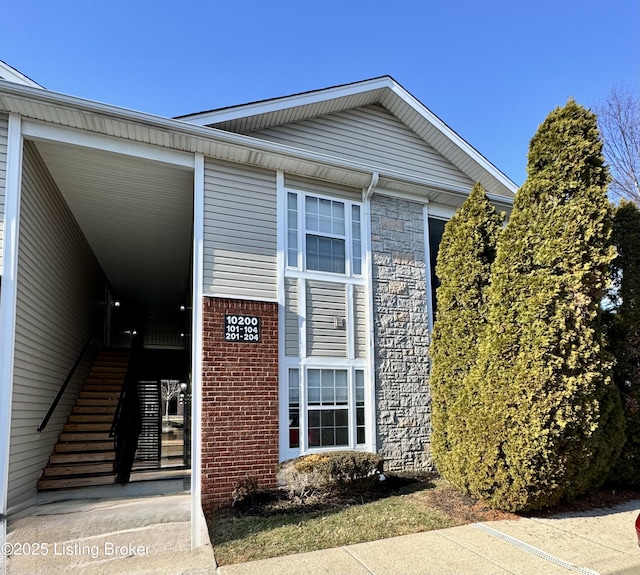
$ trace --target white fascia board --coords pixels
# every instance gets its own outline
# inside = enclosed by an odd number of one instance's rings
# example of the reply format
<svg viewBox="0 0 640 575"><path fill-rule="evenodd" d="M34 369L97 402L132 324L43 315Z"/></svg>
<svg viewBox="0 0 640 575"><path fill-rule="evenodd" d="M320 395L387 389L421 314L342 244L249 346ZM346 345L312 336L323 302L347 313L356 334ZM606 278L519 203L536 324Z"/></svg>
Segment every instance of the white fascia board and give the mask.
<svg viewBox="0 0 640 575"><path fill-rule="evenodd" d="M351 84L267 100L189 115L180 117L180 120L202 126L280 111L285 109L305 106L324 101L333 100L383 88L391 88L394 82L388 76Z"/></svg>
<svg viewBox="0 0 640 575"><path fill-rule="evenodd" d="M80 130L76 128L63 127L30 120L23 120L22 134L25 138L36 141L47 141L72 145L161 162L167 164L194 169L194 153L183 152L100 134Z"/></svg>
<svg viewBox="0 0 640 575"><path fill-rule="evenodd" d="M518 189L516 184L512 181L481 154L418 100L397 83L393 82L391 89L394 93L419 114L429 122L459 148L463 151L484 169L488 172L514 194Z"/></svg>
<svg viewBox="0 0 640 575"><path fill-rule="evenodd" d="M195 142L203 140L279 156L294 161L308 161L334 168L360 174L365 182L370 180L371 168L352 162L319 153L311 152L290 146L213 128L197 125L180 120L171 119L126 109L53 92L35 89L0 80L0 109L12 113L10 106L3 106L3 94L41 104L108 117L113 120L127 122L193 138Z"/></svg>

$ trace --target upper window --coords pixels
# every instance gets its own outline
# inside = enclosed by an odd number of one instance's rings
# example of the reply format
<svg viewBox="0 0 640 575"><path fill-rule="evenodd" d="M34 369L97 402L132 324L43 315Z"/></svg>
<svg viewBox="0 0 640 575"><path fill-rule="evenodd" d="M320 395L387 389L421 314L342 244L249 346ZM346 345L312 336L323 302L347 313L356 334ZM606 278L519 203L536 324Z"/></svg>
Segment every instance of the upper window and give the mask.
<svg viewBox="0 0 640 575"><path fill-rule="evenodd" d="M294 268L339 274L358 275L362 274L362 252L361 213L360 206L349 202L327 199L314 196L289 192L287 196L287 265ZM298 217L299 206L302 211L303 218ZM301 262L299 246L304 257Z"/></svg>

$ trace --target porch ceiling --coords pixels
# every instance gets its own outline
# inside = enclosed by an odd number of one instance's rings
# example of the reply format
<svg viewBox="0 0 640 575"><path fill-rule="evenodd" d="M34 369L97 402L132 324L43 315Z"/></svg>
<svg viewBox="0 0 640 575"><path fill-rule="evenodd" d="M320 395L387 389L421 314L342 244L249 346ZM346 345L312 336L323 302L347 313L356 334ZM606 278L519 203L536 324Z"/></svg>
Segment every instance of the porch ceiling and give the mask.
<svg viewBox="0 0 640 575"><path fill-rule="evenodd" d="M193 174L191 170L139 158L65 144L37 141L36 145L51 174L85 235L115 292L116 297L152 308L163 306L176 306L185 301L189 287L193 205Z"/></svg>

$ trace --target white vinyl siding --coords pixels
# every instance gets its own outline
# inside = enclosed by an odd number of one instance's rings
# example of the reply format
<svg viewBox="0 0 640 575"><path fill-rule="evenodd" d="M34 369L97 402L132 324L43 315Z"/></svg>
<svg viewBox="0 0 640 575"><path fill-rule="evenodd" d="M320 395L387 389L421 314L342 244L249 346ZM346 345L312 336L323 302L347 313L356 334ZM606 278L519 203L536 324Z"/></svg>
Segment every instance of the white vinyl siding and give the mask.
<svg viewBox="0 0 640 575"><path fill-rule="evenodd" d="M337 198L355 201L362 201L362 189L341 186L322 181L305 178L285 173L284 178L285 187L323 196L329 196L333 198Z"/></svg>
<svg viewBox="0 0 640 575"><path fill-rule="evenodd" d="M347 358L347 345L346 288L345 284L308 280L306 284L306 314L307 356Z"/></svg>
<svg viewBox="0 0 640 575"><path fill-rule="evenodd" d="M380 171L388 170L403 173L409 176L432 179L444 185L449 184L471 188L474 182L383 107L376 104L318 117L298 122L268 128L251 133L252 136L374 166Z"/></svg>
<svg viewBox="0 0 640 575"><path fill-rule="evenodd" d="M8 132L8 118L5 114L0 114L0 277L2 276L3 270L3 256L4 234L4 221L5 199L6 171L7 150Z"/></svg>
<svg viewBox="0 0 640 575"><path fill-rule="evenodd" d="M276 177L274 172L206 159L204 182L204 268L203 291L205 295L266 301L277 301L277 232Z"/></svg>
<svg viewBox="0 0 640 575"><path fill-rule="evenodd" d="M296 357L299 355L299 339L298 286L298 281L294 278L285 278L285 355Z"/></svg>
<svg viewBox="0 0 640 575"><path fill-rule="evenodd" d="M367 340L366 323L366 309L365 290L364 286L355 285L353 288L354 312L354 350L355 358L362 359L366 358L367 354L366 345Z"/></svg>
<svg viewBox="0 0 640 575"><path fill-rule="evenodd" d="M10 449L10 465L8 497L10 506L35 496L36 485L89 368L88 359L78 370L44 432L39 435L36 430L92 330L100 302L104 297L104 280L101 270L80 229L33 145L26 141L24 151L17 286L16 332Z"/></svg>

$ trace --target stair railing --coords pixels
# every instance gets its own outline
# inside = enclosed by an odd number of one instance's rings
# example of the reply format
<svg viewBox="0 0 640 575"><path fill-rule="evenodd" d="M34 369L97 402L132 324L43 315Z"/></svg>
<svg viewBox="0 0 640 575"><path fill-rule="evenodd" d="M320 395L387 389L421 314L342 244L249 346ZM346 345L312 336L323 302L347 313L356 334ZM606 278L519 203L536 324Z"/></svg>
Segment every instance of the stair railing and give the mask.
<svg viewBox="0 0 640 575"><path fill-rule="evenodd" d="M40 424L37 428L37 432L40 433L45 429L51 417L64 393L76 370L80 364L90 346L93 339L96 333L97 328L95 326L90 335L62 384L57 394Z"/></svg>
<svg viewBox="0 0 640 575"><path fill-rule="evenodd" d="M114 438L115 455L114 468L117 483L124 484L128 483L134 460L140 433L142 429L142 421L138 391L138 370L139 352L135 340L132 346L130 360L109 435Z"/></svg>

